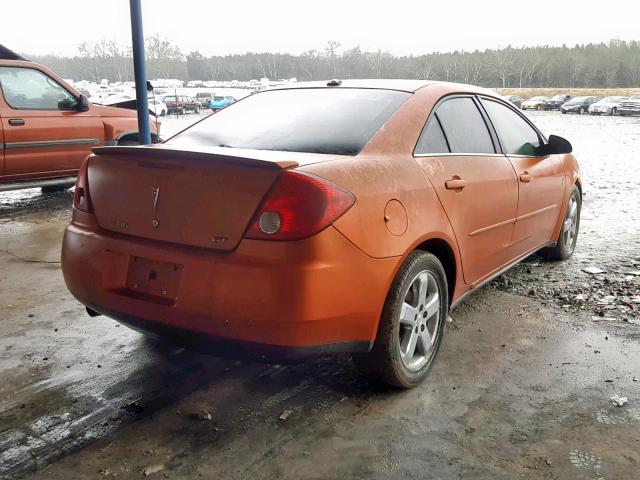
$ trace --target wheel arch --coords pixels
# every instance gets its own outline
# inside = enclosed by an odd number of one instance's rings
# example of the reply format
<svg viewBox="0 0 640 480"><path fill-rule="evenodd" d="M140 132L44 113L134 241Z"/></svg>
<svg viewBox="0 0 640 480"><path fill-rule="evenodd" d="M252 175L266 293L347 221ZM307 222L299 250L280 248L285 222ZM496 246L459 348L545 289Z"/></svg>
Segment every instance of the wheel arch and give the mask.
<svg viewBox="0 0 640 480"><path fill-rule="evenodd" d="M458 277L456 257L453 249L448 242L440 238L435 237L424 241L416 246L414 250L421 250L435 255L443 266L447 278L449 303L451 304L456 287L456 284Z"/></svg>
<svg viewBox="0 0 640 480"><path fill-rule="evenodd" d="M575 184L579 190L581 199L583 198L583 190L581 182L582 181L578 178L575 179Z"/></svg>

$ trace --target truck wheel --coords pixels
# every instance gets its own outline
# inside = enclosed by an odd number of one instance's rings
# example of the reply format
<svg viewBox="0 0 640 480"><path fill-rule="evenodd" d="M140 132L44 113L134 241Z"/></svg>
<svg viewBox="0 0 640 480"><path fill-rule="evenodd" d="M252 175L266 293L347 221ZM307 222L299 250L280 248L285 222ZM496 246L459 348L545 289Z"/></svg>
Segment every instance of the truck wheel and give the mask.
<svg viewBox="0 0 640 480"><path fill-rule="evenodd" d="M397 274L388 293L380 320L374 345L371 353L355 355L354 360L357 367L370 379L376 382L407 389L415 387L426 377L434 362L443 338L449 305L448 287L444 268L436 256L424 251L415 251L406 260Z"/></svg>
<svg viewBox="0 0 640 480"><path fill-rule="evenodd" d="M69 186L61 185L58 185L54 186L47 186L41 187L41 192L44 194L49 194L61 192L66 190L71 187Z"/></svg>

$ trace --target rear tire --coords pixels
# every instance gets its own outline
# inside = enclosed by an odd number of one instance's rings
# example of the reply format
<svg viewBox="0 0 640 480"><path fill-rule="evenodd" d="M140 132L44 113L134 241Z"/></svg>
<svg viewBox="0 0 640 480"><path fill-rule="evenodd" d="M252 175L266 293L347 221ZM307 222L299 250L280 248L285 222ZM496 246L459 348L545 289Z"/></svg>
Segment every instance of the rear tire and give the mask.
<svg viewBox="0 0 640 480"><path fill-rule="evenodd" d="M561 229L555 246L546 248L541 251L542 256L549 260L565 260L571 257L575 249L576 244L579 231L580 218L582 201L580 191L575 184L569 198L565 216L563 220Z"/></svg>
<svg viewBox="0 0 640 480"><path fill-rule="evenodd" d="M443 338L449 305L448 288L445 271L441 263L433 254L422 251L415 251L405 261L398 272L388 293L380 320L374 345L371 353L354 355L354 363L369 379L375 382L406 389L415 387L426 377L432 366L439 350Z"/></svg>

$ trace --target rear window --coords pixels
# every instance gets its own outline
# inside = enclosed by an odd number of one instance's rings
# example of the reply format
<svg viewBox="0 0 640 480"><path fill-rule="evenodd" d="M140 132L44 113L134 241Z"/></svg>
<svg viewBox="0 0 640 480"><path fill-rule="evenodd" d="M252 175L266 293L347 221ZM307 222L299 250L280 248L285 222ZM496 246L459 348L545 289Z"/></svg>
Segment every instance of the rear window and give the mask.
<svg viewBox="0 0 640 480"><path fill-rule="evenodd" d="M174 102L176 101L176 97L174 96L165 96L163 100L165 102Z"/></svg>
<svg viewBox="0 0 640 480"><path fill-rule="evenodd" d="M189 147L212 146L249 149L288 151L329 154L356 155L390 116L411 94L401 91L375 89L319 88L265 91L237 102L189 128L165 143L172 145Z"/></svg>

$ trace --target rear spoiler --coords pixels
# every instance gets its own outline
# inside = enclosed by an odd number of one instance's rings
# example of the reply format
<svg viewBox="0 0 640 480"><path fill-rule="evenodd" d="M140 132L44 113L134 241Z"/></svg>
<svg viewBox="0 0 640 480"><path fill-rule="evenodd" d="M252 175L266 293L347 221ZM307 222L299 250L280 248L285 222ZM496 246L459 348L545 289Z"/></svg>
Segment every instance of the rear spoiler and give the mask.
<svg viewBox="0 0 640 480"><path fill-rule="evenodd" d="M299 166L299 162L292 160L282 160L283 152L260 150L252 150L221 147L201 147L197 149L179 149L163 144L139 146L108 146L96 147L91 150L97 155L130 155L133 160L144 160L149 167L166 168L172 168L171 162L166 162L166 160L194 159L198 160L240 164L262 168L273 168L282 170Z"/></svg>

